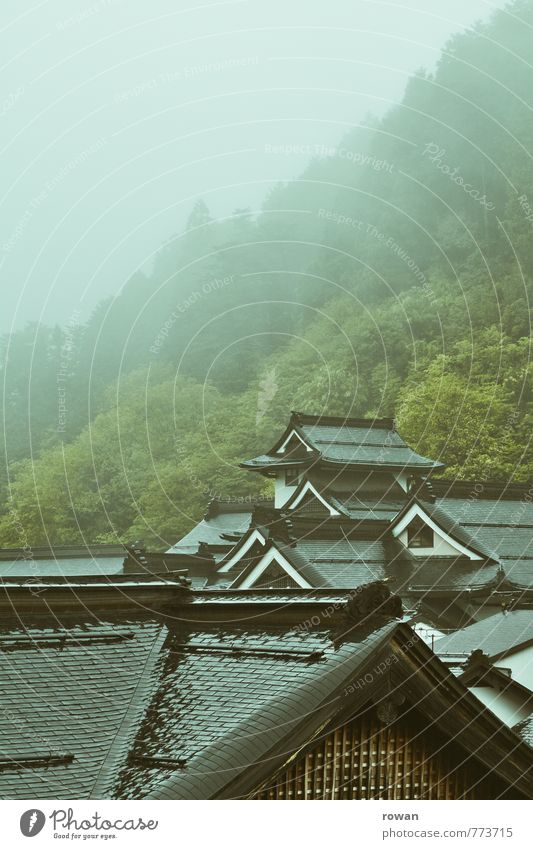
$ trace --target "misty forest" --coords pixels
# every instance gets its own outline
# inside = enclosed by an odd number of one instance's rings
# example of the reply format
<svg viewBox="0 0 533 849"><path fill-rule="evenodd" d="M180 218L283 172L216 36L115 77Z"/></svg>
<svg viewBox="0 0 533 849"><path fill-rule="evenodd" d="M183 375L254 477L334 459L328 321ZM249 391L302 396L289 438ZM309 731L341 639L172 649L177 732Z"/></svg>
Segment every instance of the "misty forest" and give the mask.
<svg viewBox="0 0 533 849"><path fill-rule="evenodd" d="M402 101L378 119L371 116L340 137L336 149L317 154L298 177L269 191L259 212L241 207L226 217L214 216L202 196L192 202L186 228L162 245L150 269L134 274L116 297L101 301L90 317L54 326L31 323L2 338L3 445L5 454L0 483L0 535L4 547L139 539L163 551L199 520L211 498L232 499L269 492L267 480L239 469L239 462L272 442L286 424L290 410L367 417L395 416L402 436L418 453L447 463L447 477L523 481L533 478L533 461L528 448L533 426L533 369L530 352L533 285L533 80L532 53L533 1L520 0L448 41L433 72L422 69L411 76Z"/></svg>

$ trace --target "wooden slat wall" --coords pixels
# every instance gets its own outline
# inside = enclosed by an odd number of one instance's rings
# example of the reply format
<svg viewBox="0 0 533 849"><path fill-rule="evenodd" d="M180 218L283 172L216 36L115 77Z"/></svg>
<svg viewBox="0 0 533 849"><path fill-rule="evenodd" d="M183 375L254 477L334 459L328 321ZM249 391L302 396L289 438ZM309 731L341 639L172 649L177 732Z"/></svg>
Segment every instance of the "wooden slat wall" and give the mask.
<svg viewBox="0 0 533 849"><path fill-rule="evenodd" d="M390 725L383 725L376 716L374 710L369 710L364 715L329 733L260 790L253 798L266 800L359 799L457 799L496 798L503 789L499 780L486 777L478 763L465 760L462 750L433 729L430 733L426 730L422 719L412 712L400 718Z"/></svg>

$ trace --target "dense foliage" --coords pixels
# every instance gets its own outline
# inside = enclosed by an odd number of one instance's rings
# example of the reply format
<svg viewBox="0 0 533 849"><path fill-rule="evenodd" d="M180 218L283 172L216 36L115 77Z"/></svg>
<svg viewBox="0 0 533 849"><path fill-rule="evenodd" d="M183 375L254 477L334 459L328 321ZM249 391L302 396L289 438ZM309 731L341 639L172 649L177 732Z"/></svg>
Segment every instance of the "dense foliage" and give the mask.
<svg viewBox="0 0 533 849"><path fill-rule="evenodd" d="M161 249L150 275L137 274L117 297L101 304L86 325L74 320L65 328L28 327L3 341L3 415L5 458L2 481L1 545L140 537L159 547L172 542L200 516L209 497L246 497L268 486L238 469L238 460L263 451L293 409L367 416L396 415L401 433L423 454L446 461L451 476L524 480L533 478L530 438L532 430L531 297L533 273L533 73L529 60L533 21L533 2L517 0L490 21L450 40L433 76L420 71L409 81L403 101L380 121L355 127L329 156L315 159L299 179L271 191L259 216L240 209L226 220L213 221L203 201L194 205L186 231Z"/></svg>

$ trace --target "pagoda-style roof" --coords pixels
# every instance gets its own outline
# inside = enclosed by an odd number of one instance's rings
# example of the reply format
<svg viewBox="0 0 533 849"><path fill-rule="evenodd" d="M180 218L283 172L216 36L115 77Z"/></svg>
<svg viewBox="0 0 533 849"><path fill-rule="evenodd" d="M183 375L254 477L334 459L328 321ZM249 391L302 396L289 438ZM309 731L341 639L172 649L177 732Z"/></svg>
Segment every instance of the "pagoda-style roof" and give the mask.
<svg viewBox="0 0 533 849"><path fill-rule="evenodd" d="M242 463L240 467L266 472L279 467L324 464L422 472L429 472L444 465L440 462L421 456L408 446L396 430L393 419L362 419L338 417L314 416L292 411L290 421L282 436L269 452Z"/></svg>

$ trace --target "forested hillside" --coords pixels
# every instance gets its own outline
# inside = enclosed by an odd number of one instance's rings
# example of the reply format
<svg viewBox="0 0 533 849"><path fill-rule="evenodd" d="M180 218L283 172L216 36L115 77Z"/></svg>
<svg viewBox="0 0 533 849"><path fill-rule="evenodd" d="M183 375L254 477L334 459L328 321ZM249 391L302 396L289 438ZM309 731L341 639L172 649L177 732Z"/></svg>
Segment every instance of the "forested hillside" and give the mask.
<svg viewBox="0 0 533 849"><path fill-rule="evenodd" d="M102 303L85 325L74 317L66 328L27 327L2 343L4 448L0 542L1 546L142 538L158 548L174 542L202 513L209 498L248 497L267 484L237 469L238 460L263 451L293 409L364 416L397 416L400 432L421 453L447 462L447 474L465 478L533 479L530 439L533 427L531 341L533 245L533 1L518 0L487 22L450 40L433 76L421 71L410 80L403 101L378 122L371 119L349 132L334 150L319 153L299 179L272 190L260 211L238 210L225 220L213 220L202 199L194 205L186 231L162 247L149 275L137 274L115 299Z"/></svg>

